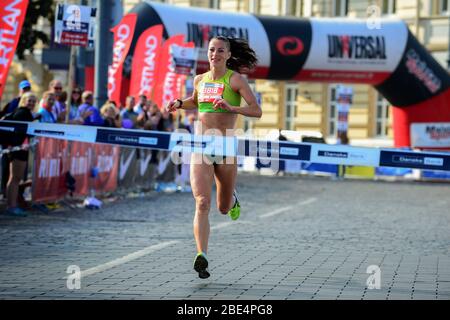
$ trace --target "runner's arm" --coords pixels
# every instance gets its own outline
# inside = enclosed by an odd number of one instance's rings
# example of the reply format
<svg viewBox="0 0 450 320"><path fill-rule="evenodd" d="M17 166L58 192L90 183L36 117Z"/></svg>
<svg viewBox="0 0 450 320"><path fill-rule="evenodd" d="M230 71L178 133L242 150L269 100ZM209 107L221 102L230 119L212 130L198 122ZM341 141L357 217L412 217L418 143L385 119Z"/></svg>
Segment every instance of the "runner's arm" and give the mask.
<svg viewBox="0 0 450 320"><path fill-rule="evenodd" d="M197 99L197 85L200 80L201 80L202 76L203 75L197 75L194 79L194 89L191 97L190 97L186 99L182 100L182 106L179 108L185 110L190 110L198 108ZM177 100L173 100L166 106L166 110L170 112L172 112L176 110L175 104L177 103Z"/></svg>
<svg viewBox="0 0 450 320"><path fill-rule="evenodd" d="M230 79L230 83L233 90L239 93L246 103L246 106L231 106L225 99L221 99L215 100L214 104L215 108L219 107L223 109L227 110L233 113L240 114L244 116L251 117L260 118L262 115L262 111L246 79L238 73L234 73Z"/></svg>

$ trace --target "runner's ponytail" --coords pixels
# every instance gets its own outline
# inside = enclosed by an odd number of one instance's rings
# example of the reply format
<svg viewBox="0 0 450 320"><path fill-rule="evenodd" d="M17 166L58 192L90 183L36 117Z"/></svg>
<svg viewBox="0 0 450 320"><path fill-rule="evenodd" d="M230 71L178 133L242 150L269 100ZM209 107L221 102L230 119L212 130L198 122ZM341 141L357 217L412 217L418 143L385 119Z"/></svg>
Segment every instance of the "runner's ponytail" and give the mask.
<svg viewBox="0 0 450 320"><path fill-rule="evenodd" d="M242 39L233 38L229 38L221 36L218 36L213 39L224 41L227 45L231 53L231 56L227 62L227 68L240 73L245 73L251 71L256 65L258 61L255 51L251 48L246 40Z"/></svg>

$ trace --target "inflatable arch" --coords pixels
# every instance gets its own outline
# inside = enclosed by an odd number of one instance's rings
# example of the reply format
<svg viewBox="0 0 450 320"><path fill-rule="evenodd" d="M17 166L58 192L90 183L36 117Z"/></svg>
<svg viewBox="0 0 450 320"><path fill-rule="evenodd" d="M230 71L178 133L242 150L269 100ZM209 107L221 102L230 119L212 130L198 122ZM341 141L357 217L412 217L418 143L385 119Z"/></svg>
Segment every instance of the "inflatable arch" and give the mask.
<svg viewBox="0 0 450 320"><path fill-rule="evenodd" d="M416 39L411 33L405 23L396 19L382 19L378 29L368 26L365 20L334 18L317 18L305 19L223 12L217 10L180 7L152 2L142 2L130 11L139 15L129 55L133 54L135 44L140 34L149 27L158 24L163 24L165 38L177 34L185 34L185 41L192 41L200 51L197 72L204 72L208 66L206 55L208 41L212 36L219 35L246 38L259 57L259 65L248 77L261 79L356 83L371 84L387 99L394 109L394 141L396 147L410 146L410 127L411 123L430 122L450 122L450 76Z"/></svg>

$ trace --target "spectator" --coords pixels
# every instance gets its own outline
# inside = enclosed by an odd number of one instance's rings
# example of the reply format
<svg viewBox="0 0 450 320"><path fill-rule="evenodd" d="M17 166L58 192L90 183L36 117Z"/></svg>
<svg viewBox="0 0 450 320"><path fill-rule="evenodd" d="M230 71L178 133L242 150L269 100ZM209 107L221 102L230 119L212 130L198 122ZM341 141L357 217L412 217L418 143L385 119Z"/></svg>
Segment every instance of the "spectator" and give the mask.
<svg viewBox="0 0 450 320"><path fill-rule="evenodd" d="M28 80L24 80L19 83L19 95L10 101L4 106L0 112L0 118L1 118L7 114L11 113L18 107L20 99L24 93L32 91L31 90L31 85L29 81Z"/></svg>
<svg viewBox="0 0 450 320"><path fill-rule="evenodd" d="M139 95L139 102L134 106L133 111L137 113L137 114L141 114L141 113L146 105L148 100L147 101L147 97L143 94Z"/></svg>
<svg viewBox="0 0 450 320"><path fill-rule="evenodd" d="M150 110L153 103L151 100L147 100L145 104L142 108L142 110L139 114L137 118L137 126L140 128L147 130L150 130L147 128L151 127L150 116Z"/></svg>
<svg viewBox="0 0 450 320"><path fill-rule="evenodd" d="M85 91L82 95L82 100L83 104L79 107L79 113L81 114L85 114L83 113L88 112L91 114L85 118L83 123L84 125L97 126L103 126L104 124L104 120L101 116L99 110L94 106L93 105L93 93L90 91Z"/></svg>
<svg viewBox="0 0 450 320"><path fill-rule="evenodd" d="M135 129L137 126L137 121L138 115L134 110L135 102L135 98L132 96L128 96L127 95L125 108L121 111L120 115L123 121L124 120L131 120L132 124L131 128Z"/></svg>
<svg viewBox="0 0 450 320"><path fill-rule="evenodd" d="M115 106L109 101L108 101L101 107L100 112L104 120L104 126L107 127L114 127L118 128L122 127L122 125L119 112Z"/></svg>
<svg viewBox="0 0 450 320"><path fill-rule="evenodd" d="M46 91L43 95L43 97L41 101L42 105L39 109L37 113L36 119L38 119L40 123L41 122L48 123L56 123L57 121L56 117L55 116L52 111L56 100L55 99L55 95L54 93L50 91Z"/></svg>
<svg viewBox="0 0 450 320"><path fill-rule="evenodd" d="M152 130L163 131L163 123L162 114L159 109L157 105L153 103L149 108L149 121L144 127L144 129Z"/></svg>
<svg viewBox="0 0 450 320"><path fill-rule="evenodd" d="M71 95L71 99L69 101L70 106L69 113L69 123L72 124L84 124L85 119L90 116L91 116L93 112L91 111L84 111L83 114L80 114L79 109L82 103L82 89L78 87L74 88Z"/></svg>
<svg viewBox="0 0 450 320"><path fill-rule="evenodd" d="M348 145L349 143L349 139L346 131L339 131L338 134L337 144ZM337 168L336 175L336 179L341 180L345 177L346 170L346 166L344 165L338 165Z"/></svg>
<svg viewBox="0 0 450 320"><path fill-rule="evenodd" d="M55 101L52 108L52 112L54 116L55 120L56 123L61 117L60 113L66 110L64 109L65 105L61 104L60 101L63 88L62 83L60 80L55 79L50 82L48 91L53 93L55 98ZM43 98L40 102L39 107L42 108L43 106Z"/></svg>
<svg viewBox="0 0 450 320"><path fill-rule="evenodd" d="M187 115L187 124L185 124L185 129L189 131L192 134L194 134L195 124L196 119L197 121L197 114L195 113L189 113L191 114Z"/></svg>
<svg viewBox="0 0 450 320"><path fill-rule="evenodd" d="M0 112L0 119L6 115L11 113L16 110L19 104L20 98L27 92L31 92L31 85L29 81L24 80L19 83L19 95L10 101L4 106ZM1 156L2 178L1 183L1 187L2 193L6 195L6 185L9 178L9 169L10 165L9 162L9 158L6 153Z"/></svg>
<svg viewBox="0 0 450 320"><path fill-rule="evenodd" d="M25 211L17 206L17 202L18 198L20 181L23 179L28 159L28 150L19 150L8 153L8 155L10 162L10 176L6 187L7 209L7 214L18 216L26 216ZM34 120L31 110L33 110L37 101L37 97L31 92L26 92L20 99L18 107L14 112L11 120L16 121L25 121L30 122ZM22 145L26 138L26 134L15 134L13 139L11 139L11 146L18 146Z"/></svg>
<svg viewBox="0 0 450 320"><path fill-rule="evenodd" d="M59 94L55 94L55 100L56 98L55 104L53 110L54 115L57 117L57 122L61 122L61 123L65 122L66 112L67 91L63 91ZM57 110L56 107L60 109Z"/></svg>
<svg viewBox="0 0 450 320"><path fill-rule="evenodd" d="M173 114L165 110L162 113L162 131L164 131L173 132L175 128L174 125L174 118Z"/></svg>

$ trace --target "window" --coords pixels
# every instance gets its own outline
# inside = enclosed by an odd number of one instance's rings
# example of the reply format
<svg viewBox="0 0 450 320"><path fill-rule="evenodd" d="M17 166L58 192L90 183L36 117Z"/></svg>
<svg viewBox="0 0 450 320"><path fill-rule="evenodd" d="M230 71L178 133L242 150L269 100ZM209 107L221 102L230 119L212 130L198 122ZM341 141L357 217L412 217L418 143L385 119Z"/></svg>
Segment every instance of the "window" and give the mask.
<svg viewBox="0 0 450 320"><path fill-rule="evenodd" d="M333 8L332 6L333 13L332 11L333 16L346 16L348 12L348 0L334 0L333 3Z"/></svg>
<svg viewBox="0 0 450 320"><path fill-rule="evenodd" d="M209 7L213 9L220 9L220 0L209 0Z"/></svg>
<svg viewBox="0 0 450 320"><path fill-rule="evenodd" d="M285 89L285 129L290 130L294 130L295 128L295 123L297 104L298 89L298 85L296 84L286 84Z"/></svg>
<svg viewBox="0 0 450 320"><path fill-rule="evenodd" d="M375 114L376 123L375 124L375 135L378 137L386 137L388 136L389 114L389 103L381 94L377 94L377 98Z"/></svg>
<svg viewBox="0 0 450 320"><path fill-rule="evenodd" d="M449 0L440 0L439 3L439 14L444 15L448 15L450 11L449 8Z"/></svg>
<svg viewBox="0 0 450 320"><path fill-rule="evenodd" d="M303 16L303 0L284 0L280 3L283 7L281 11L283 15L295 16L299 17Z"/></svg>
<svg viewBox="0 0 450 320"><path fill-rule="evenodd" d="M328 111L329 109L328 116L328 135L331 136L335 136L337 133L337 119L338 121L337 112L337 85L330 85L329 88L329 106Z"/></svg>
<svg viewBox="0 0 450 320"><path fill-rule="evenodd" d="M394 14L396 13L396 0L383 0L382 13L383 14L385 15Z"/></svg>
<svg viewBox="0 0 450 320"><path fill-rule="evenodd" d="M261 5L260 4L260 0L249 0L249 13L257 14L260 13L260 9Z"/></svg>

